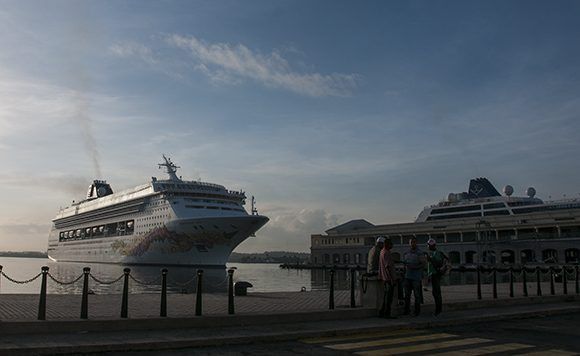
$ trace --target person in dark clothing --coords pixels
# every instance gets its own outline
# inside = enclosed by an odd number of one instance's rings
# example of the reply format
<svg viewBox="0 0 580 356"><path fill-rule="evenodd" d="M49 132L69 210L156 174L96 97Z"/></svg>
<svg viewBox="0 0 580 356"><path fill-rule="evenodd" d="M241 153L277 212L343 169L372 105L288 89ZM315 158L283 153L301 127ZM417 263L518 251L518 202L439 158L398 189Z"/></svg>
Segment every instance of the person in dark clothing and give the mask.
<svg viewBox="0 0 580 356"><path fill-rule="evenodd" d="M438 316L442 311L441 279L447 271L448 261L449 261L446 255L437 249L435 239L429 239L427 244L428 244L429 251L427 255L428 264L427 273L432 285L432 292L435 304L435 309L434 316Z"/></svg>

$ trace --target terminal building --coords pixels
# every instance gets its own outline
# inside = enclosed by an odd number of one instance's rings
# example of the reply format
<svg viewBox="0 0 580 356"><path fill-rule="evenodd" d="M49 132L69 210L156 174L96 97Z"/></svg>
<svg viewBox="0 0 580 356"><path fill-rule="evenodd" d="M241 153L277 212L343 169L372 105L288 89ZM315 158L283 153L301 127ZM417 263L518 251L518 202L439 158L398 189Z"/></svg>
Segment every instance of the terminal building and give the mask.
<svg viewBox="0 0 580 356"><path fill-rule="evenodd" d="M389 237L394 244L393 253L396 261L408 248L408 239L416 237L420 249L427 250L426 243L431 237L437 241L438 248L448 256L452 264L541 264L545 263L562 264L580 264L580 200L574 199L546 202L536 198L534 188L528 188L526 197L512 197L513 188L506 186L502 197L486 178L471 179L469 192L450 194L448 199L423 210L415 222L396 224L375 225L363 219L350 221L327 230L322 234L311 235L311 263L315 265L366 266L368 252L375 242L377 236Z"/></svg>

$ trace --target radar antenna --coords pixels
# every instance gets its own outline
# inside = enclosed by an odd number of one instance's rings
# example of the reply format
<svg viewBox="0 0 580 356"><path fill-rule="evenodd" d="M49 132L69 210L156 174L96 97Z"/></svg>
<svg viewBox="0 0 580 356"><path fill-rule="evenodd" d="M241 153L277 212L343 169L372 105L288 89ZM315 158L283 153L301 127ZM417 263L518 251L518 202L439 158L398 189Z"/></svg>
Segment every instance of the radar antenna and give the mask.
<svg viewBox="0 0 580 356"><path fill-rule="evenodd" d="M160 170L163 166L164 167L166 168L166 172L169 176L171 181L180 181L182 180L178 178L176 174L178 168L182 168L178 166L177 166L167 157L163 154L162 156L165 162L160 164L158 164Z"/></svg>
<svg viewBox="0 0 580 356"><path fill-rule="evenodd" d="M252 196L251 203L251 211L252 215L258 215L258 211L256 207L256 201L254 196Z"/></svg>

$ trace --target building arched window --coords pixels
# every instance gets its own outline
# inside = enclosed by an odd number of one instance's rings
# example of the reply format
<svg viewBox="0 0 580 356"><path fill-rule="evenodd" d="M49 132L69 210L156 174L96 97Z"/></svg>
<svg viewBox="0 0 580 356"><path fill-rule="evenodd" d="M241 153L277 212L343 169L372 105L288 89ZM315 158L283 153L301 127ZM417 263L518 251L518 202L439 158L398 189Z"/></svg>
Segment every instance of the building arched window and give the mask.
<svg viewBox="0 0 580 356"><path fill-rule="evenodd" d="M565 263L579 263L580 261L580 250L576 248L565 249Z"/></svg>
<svg viewBox="0 0 580 356"><path fill-rule="evenodd" d="M522 264L531 263L536 261L535 251L530 249L525 249L520 252L520 259Z"/></svg>
<svg viewBox="0 0 580 356"><path fill-rule="evenodd" d="M557 251L554 249L547 249L542 251L542 259L544 263L557 263L558 261Z"/></svg>
<svg viewBox="0 0 580 356"><path fill-rule="evenodd" d="M460 252L456 251L453 251L449 252L449 260L451 264L456 265L460 264L461 262L461 256Z"/></svg>
<svg viewBox="0 0 580 356"><path fill-rule="evenodd" d="M343 256L343 263L345 264L349 264L350 262L350 254L346 253Z"/></svg>
<svg viewBox="0 0 580 356"><path fill-rule="evenodd" d="M514 264L515 262L515 254L513 250L504 250L502 251L501 252L501 256L500 256L502 265L503 264Z"/></svg>
<svg viewBox="0 0 580 356"><path fill-rule="evenodd" d="M466 251L465 254L465 263L468 264L474 264L478 262L478 258L477 253L476 251Z"/></svg>

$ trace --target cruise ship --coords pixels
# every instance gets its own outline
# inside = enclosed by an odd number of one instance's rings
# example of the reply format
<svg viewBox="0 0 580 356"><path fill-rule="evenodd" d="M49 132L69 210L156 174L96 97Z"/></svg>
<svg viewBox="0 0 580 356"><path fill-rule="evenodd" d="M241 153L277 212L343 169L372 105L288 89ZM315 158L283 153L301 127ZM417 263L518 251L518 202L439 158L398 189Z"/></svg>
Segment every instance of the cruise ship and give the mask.
<svg viewBox="0 0 580 356"><path fill-rule="evenodd" d="M163 163L159 164L159 168L165 168L169 179L159 179L152 177L148 183L115 193L106 181L96 180L90 185L85 199L60 210L54 220L49 234L48 257L55 261L67 261L148 265L209 266L224 267L231 253L238 245L268 222L268 218L257 213L252 196L252 208L250 214L245 210L246 194L242 191L232 191L219 184L183 180L176 174L179 167L163 154Z"/></svg>
<svg viewBox="0 0 580 356"><path fill-rule="evenodd" d="M453 264L479 264L580 263L580 199L566 199L555 201L544 201L536 197L536 190L532 187L527 188L525 196L515 197L513 186L505 185L502 195L487 178L475 178L470 180L467 192L450 193L445 200L423 209L414 222L395 224L375 225L363 219L353 220L327 230L325 234L311 235L311 262L320 265L365 265L368 251L377 236L385 236L394 241L394 258L399 258L407 249L409 238L415 237L422 249L427 250L426 243L430 238L436 239L439 249L446 253Z"/></svg>

